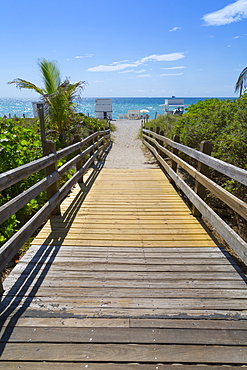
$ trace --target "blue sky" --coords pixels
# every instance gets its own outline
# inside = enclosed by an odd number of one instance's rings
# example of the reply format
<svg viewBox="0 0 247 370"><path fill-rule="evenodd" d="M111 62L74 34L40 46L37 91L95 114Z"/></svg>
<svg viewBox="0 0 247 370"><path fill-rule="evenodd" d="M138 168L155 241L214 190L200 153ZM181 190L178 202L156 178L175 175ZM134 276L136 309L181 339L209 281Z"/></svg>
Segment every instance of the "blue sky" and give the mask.
<svg viewBox="0 0 247 370"><path fill-rule="evenodd" d="M230 1L226 0L178 0L174 1L160 0L46 0L39 1L23 0L2 0L0 6L1 17L0 28L0 48L1 52L0 73L0 97L36 97L37 95L27 90L19 90L13 85L6 84L15 78L23 78L42 87L42 82L37 63L39 58L57 61L63 77L69 77L73 83L85 79L88 83L82 96L89 97L168 97L172 95L188 97L228 97L237 96L234 92L234 86L240 72L247 64L247 0Z"/></svg>

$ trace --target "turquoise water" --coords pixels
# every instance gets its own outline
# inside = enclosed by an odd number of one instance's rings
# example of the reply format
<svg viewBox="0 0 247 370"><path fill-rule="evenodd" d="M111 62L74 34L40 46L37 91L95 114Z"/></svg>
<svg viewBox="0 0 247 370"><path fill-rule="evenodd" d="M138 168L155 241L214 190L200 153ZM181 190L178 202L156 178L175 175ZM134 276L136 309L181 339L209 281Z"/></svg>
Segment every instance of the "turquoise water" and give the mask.
<svg viewBox="0 0 247 370"><path fill-rule="evenodd" d="M153 98L112 98L113 112L112 119L117 119L119 116L119 114L126 114L128 110L138 110L145 109L149 110L149 115L152 120L155 116L155 114L164 114L164 102L167 97L158 98L157 97ZM10 113L11 117L15 115L22 118L23 114L27 117L33 117L32 101L37 101L37 99L24 99L4 98L0 98L0 117L7 116L8 118ZM78 104L77 111L93 117L95 117L95 98L82 98ZM185 104L185 108L192 104L194 104L200 100L205 100L211 98L204 98L192 97L188 98L184 97ZM220 99L236 99L234 98L217 98Z"/></svg>

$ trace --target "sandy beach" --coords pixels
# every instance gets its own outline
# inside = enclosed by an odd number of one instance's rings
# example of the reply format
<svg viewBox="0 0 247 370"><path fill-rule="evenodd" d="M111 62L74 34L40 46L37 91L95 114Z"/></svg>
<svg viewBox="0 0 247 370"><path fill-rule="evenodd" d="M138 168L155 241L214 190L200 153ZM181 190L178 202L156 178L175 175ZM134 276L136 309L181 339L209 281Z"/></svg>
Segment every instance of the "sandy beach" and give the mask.
<svg viewBox="0 0 247 370"><path fill-rule="evenodd" d="M138 169L157 168L157 164L155 160L148 152L145 154L143 147L142 141L138 137L141 126L141 120L114 120L112 123L116 126L116 131L112 133L113 146L108 155L104 167L107 168L121 168Z"/></svg>

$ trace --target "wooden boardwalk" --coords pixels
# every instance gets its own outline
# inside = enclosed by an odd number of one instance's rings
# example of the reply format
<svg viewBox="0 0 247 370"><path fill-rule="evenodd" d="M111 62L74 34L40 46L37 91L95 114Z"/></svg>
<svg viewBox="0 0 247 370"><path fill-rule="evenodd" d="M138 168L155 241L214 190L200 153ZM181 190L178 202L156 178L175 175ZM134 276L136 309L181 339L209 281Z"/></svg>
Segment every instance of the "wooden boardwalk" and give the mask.
<svg viewBox="0 0 247 370"><path fill-rule="evenodd" d="M62 205L63 216L52 216L35 239L32 246L4 283L5 292L1 302L1 354L0 369L69 369L114 370L165 369L198 370L210 368L221 369L224 363L234 370L247 363L247 293L245 277L227 254L217 246L203 227L192 214L160 169L135 170L103 169L99 174L89 193L85 196L86 185L76 187Z"/></svg>

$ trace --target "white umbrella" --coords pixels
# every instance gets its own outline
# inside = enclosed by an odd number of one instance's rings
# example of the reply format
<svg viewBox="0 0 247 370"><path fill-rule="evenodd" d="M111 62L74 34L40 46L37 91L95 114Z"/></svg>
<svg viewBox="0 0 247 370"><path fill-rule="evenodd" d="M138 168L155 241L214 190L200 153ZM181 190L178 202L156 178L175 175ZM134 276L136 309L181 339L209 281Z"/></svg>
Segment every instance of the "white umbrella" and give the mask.
<svg viewBox="0 0 247 370"><path fill-rule="evenodd" d="M143 109L139 111L142 113L148 113L150 111L146 109Z"/></svg>

